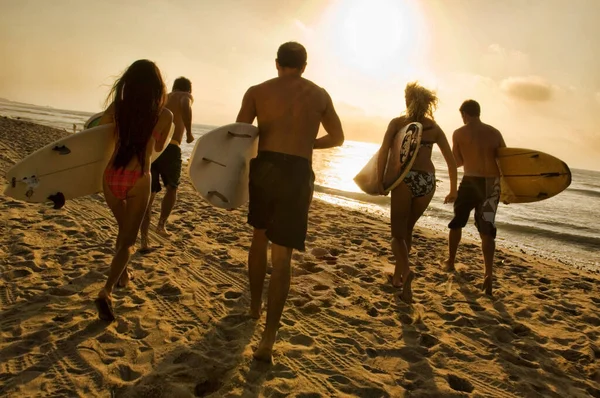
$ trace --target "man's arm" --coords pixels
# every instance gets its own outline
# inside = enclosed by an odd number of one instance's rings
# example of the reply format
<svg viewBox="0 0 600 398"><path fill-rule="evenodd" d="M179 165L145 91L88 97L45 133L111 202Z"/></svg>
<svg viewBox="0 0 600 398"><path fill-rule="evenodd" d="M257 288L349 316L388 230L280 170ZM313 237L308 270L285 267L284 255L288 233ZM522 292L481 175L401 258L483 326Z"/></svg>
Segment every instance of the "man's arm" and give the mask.
<svg viewBox="0 0 600 398"><path fill-rule="evenodd" d="M500 142L499 147L503 148L507 146L506 145L502 135L498 130L499 139L500 137Z"/></svg>
<svg viewBox="0 0 600 398"><path fill-rule="evenodd" d="M336 112L329 94L324 89L323 91L326 97L326 108L321 121L327 134L323 137L316 139L314 143L314 149L323 149L341 146L344 142L345 139L340 119Z"/></svg>
<svg viewBox="0 0 600 398"><path fill-rule="evenodd" d="M186 134L187 138L186 142L189 143L193 142L194 138L192 134L192 107L191 109L192 104L192 100L191 96L186 96L181 99L181 110L184 126L186 130Z"/></svg>
<svg viewBox="0 0 600 398"><path fill-rule="evenodd" d="M255 103L253 95L253 87L250 87L246 92L243 98L240 110L236 119L236 122L252 124L256 116L256 110Z"/></svg>
<svg viewBox="0 0 600 398"><path fill-rule="evenodd" d="M464 165L464 161L461 152L458 137L457 139L458 134L460 134L458 130L456 130L453 134L453 145L452 152L454 156L454 158L456 162L456 168L461 167Z"/></svg>

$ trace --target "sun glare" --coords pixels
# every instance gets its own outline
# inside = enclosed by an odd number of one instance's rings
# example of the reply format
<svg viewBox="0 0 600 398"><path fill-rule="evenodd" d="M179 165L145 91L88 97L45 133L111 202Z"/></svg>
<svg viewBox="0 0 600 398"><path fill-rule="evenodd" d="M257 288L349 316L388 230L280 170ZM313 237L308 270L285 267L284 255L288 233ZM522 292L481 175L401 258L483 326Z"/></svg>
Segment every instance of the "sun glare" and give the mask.
<svg viewBox="0 0 600 398"><path fill-rule="evenodd" d="M410 49L412 26L408 8L402 0L349 0L338 3L339 8L336 12L335 35L336 48L345 63L359 69L364 72L381 72L387 63L401 59L401 55Z"/></svg>

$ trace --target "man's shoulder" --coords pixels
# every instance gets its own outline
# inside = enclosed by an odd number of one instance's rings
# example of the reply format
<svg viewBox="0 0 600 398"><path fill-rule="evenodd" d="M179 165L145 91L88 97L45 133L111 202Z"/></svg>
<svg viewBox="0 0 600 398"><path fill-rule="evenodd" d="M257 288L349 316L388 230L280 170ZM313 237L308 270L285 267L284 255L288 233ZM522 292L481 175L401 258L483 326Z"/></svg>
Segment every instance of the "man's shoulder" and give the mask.
<svg viewBox="0 0 600 398"><path fill-rule="evenodd" d="M463 135L469 128L467 125L463 125L455 130L453 134L455 137L459 137Z"/></svg>

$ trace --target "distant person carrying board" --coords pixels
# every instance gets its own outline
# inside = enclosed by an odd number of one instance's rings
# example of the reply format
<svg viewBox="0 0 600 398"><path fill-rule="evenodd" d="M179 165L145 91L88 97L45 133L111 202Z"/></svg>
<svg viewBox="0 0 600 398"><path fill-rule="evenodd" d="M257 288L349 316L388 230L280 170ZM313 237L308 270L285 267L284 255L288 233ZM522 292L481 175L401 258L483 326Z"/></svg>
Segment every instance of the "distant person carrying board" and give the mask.
<svg viewBox="0 0 600 398"><path fill-rule="evenodd" d="M455 131L453 135L453 153L458 167L464 166L464 174L458 190L458 195L454 205L454 217L448 225L450 229L448 246L449 255L442 265L446 271L454 271L457 251L462 235L462 228L466 226L472 210L475 209L475 224L480 234L485 267L484 281L482 287L486 294L492 295L493 265L496 232L495 217L500 197L500 173L496 160L498 148L506 147L502 134L495 128L482 122L480 118L480 106L475 100L465 100L459 109L464 125Z"/></svg>
<svg viewBox="0 0 600 398"><path fill-rule="evenodd" d="M191 143L194 139L192 132L192 110L191 106L193 102L191 81L184 77L179 77L174 82L172 90L168 97L165 107L173 113L173 120L175 127L171 141L160 157L153 162L151 168L152 180L150 201L147 210L141 229L141 251L149 250L148 232L151 220L153 202L157 192L161 191L161 178L166 191L161 204L161 210L156 229L157 233L164 237L171 236L166 227L167 221L175 204L177 196L177 189L180 182L182 163L182 154L180 146L183 138L184 130L186 134L186 142Z"/></svg>

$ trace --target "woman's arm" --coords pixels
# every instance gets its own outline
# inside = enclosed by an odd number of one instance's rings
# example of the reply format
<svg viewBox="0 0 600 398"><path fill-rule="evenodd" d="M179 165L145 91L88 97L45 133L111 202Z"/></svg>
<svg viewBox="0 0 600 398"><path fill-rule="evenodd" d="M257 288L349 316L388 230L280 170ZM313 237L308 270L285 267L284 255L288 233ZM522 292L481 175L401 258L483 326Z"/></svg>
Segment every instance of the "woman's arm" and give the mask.
<svg viewBox="0 0 600 398"><path fill-rule="evenodd" d="M108 106L108 107L103 114L98 124L99 125L109 124L115 122L114 117L114 102Z"/></svg>
<svg viewBox="0 0 600 398"><path fill-rule="evenodd" d="M398 130L397 125L398 119L392 119L389 124L387 129L380 149L379 150L378 155L376 173L377 171L377 177L380 193L383 194L383 181L386 164L388 157L388 152L390 148L394 138Z"/></svg>

